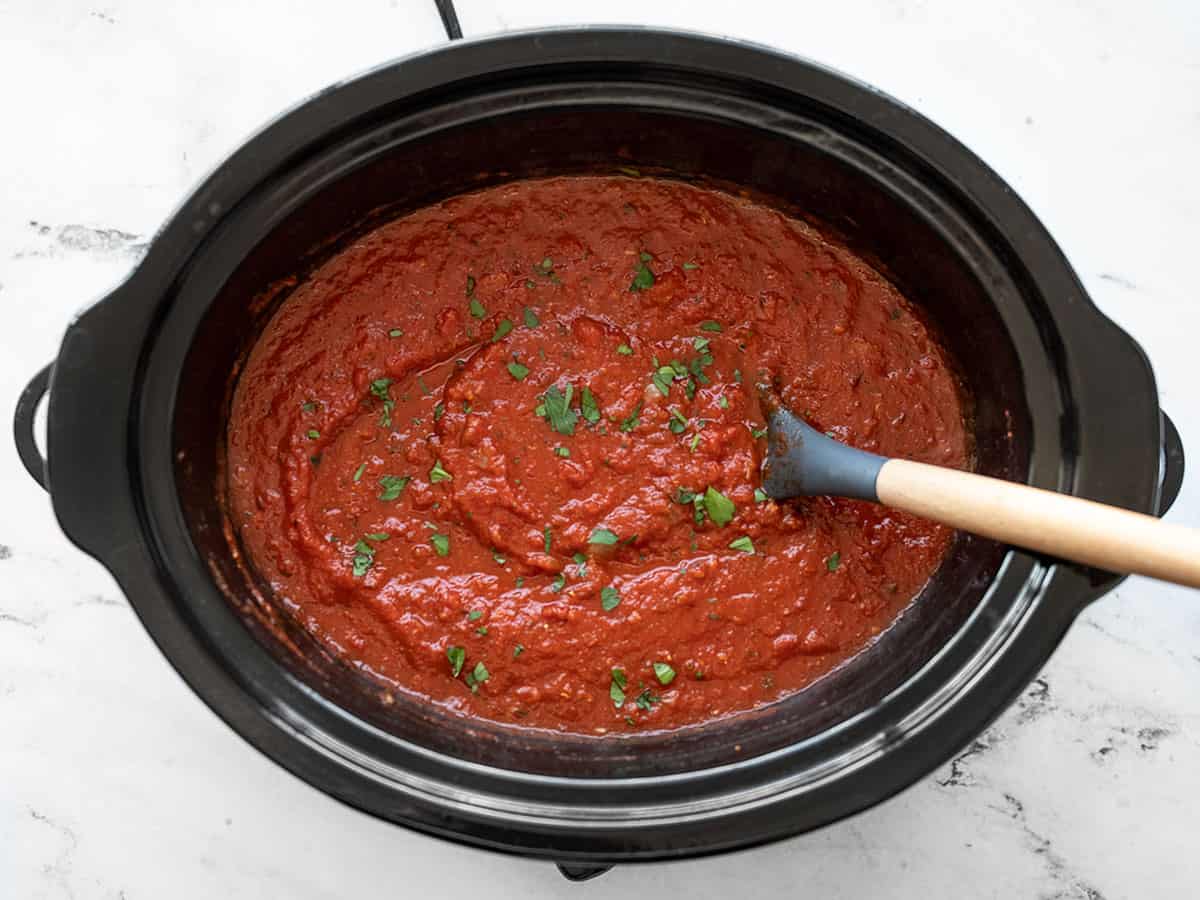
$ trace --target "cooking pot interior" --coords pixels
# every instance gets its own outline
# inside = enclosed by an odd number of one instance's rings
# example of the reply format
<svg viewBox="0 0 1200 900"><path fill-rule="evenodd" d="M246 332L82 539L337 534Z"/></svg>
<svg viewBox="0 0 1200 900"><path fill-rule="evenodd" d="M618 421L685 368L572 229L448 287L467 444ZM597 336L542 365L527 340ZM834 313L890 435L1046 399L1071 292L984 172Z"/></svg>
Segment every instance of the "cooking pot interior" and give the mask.
<svg viewBox="0 0 1200 900"><path fill-rule="evenodd" d="M1020 368L996 305L1007 301L975 274L962 220L948 221L930 201L958 204L949 187L852 123L798 117L786 134L704 112L629 102L620 104L558 104L440 123L434 115L419 135L401 134L383 120L356 126L309 149L307 158L278 173L269 189L280 199L277 216L219 293L196 333L178 390L174 426L177 457L188 460L187 473L177 472L178 493L196 548L247 626L278 663L322 697L396 738L475 762L529 772L570 776L654 775L700 769L744 759L802 740L875 705L939 651L978 605L1002 560L1002 550L994 543L963 535L925 590L872 646L802 692L766 707L676 733L591 738L515 729L461 718L372 680L334 658L297 626L242 554L224 520L222 457L229 400L241 363L263 326L302 275L354 237L391 217L464 191L520 177L617 171L619 167L751 193L832 232L879 267L922 310L957 360L971 408L978 471L1020 479L1027 471L1030 436Z"/></svg>

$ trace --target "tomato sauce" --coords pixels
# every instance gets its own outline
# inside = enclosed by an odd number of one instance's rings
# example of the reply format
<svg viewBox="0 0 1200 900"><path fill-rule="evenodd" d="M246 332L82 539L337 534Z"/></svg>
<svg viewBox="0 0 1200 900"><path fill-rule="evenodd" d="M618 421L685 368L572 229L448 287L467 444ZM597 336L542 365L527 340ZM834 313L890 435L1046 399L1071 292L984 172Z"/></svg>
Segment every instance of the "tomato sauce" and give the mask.
<svg viewBox="0 0 1200 900"><path fill-rule="evenodd" d="M959 467L970 462L959 388L945 354L899 292L861 259L807 225L750 200L673 181L626 177L570 177L517 182L454 198L383 225L332 257L294 290L255 345L235 391L228 436L230 517L251 560L298 621L337 655L389 684L463 715L587 735L676 728L754 707L795 692L863 648L894 619L939 566L953 536L949 529L871 504L825 497L776 504L758 490L766 440L759 385L839 440L882 454Z"/></svg>

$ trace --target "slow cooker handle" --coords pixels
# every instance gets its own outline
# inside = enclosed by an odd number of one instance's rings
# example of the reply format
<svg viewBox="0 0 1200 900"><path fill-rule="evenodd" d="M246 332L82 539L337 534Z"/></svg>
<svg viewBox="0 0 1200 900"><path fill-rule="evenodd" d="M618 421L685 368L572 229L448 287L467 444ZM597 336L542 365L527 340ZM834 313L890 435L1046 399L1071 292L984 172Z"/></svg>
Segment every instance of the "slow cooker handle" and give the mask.
<svg viewBox="0 0 1200 900"><path fill-rule="evenodd" d="M1181 489L1185 466L1184 450L1179 432L1170 417L1160 409L1163 439L1163 467L1158 512L1160 517L1166 514L1176 499Z"/></svg>
<svg viewBox="0 0 1200 900"><path fill-rule="evenodd" d="M42 368L28 383L20 395L14 413L13 430L15 443L20 459L30 475L44 490L48 490L47 481L47 462L38 448L34 432L34 424L37 408L47 392L53 368L53 362Z"/></svg>

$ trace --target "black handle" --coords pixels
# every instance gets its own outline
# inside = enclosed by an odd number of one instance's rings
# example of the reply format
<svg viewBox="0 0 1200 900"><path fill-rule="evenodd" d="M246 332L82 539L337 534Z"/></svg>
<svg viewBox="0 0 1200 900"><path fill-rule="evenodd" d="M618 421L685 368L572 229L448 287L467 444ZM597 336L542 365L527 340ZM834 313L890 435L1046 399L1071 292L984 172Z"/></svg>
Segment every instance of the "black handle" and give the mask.
<svg viewBox="0 0 1200 900"><path fill-rule="evenodd" d="M1163 438L1163 448L1164 460L1158 512L1159 516L1164 515L1174 503L1181 489L1185 466L1184 448L1178 431L1168 415L1160 410Z"/></svg>
<svg viewBox="0 0 1200 900"><path fill-rule="evenodd" d="M557 867L564 878L572 882L581 882L593 879L609 871L612 866L602 866L583 864L559 863Z"/></svg>
<svg viewBox="0 0 1200 900"><path fill-rule="evenodd" d="M47 490L46 461L42 456L34 437L34 423L36 411L47 390L53 367L52 362L39 371L29 382L21 394L15 409L13 427L14 438L20 459L32 478L43 488Z"/></svg>

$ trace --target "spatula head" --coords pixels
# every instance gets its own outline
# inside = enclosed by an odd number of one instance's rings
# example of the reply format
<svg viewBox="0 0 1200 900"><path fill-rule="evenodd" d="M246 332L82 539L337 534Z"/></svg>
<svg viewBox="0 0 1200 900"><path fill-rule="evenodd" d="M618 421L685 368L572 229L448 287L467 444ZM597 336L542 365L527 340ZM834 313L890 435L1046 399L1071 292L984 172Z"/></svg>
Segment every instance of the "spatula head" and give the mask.
<svg viewBox="0 0 1200 900"><path fill-rule="evenodd" d="M875 487L877 474L887 459L841 443L821 433L785 408L777 406L767 414L768 432L768 451L763 463L763 491L776 500L809 495L836 495L879 502Z"/></svg>

